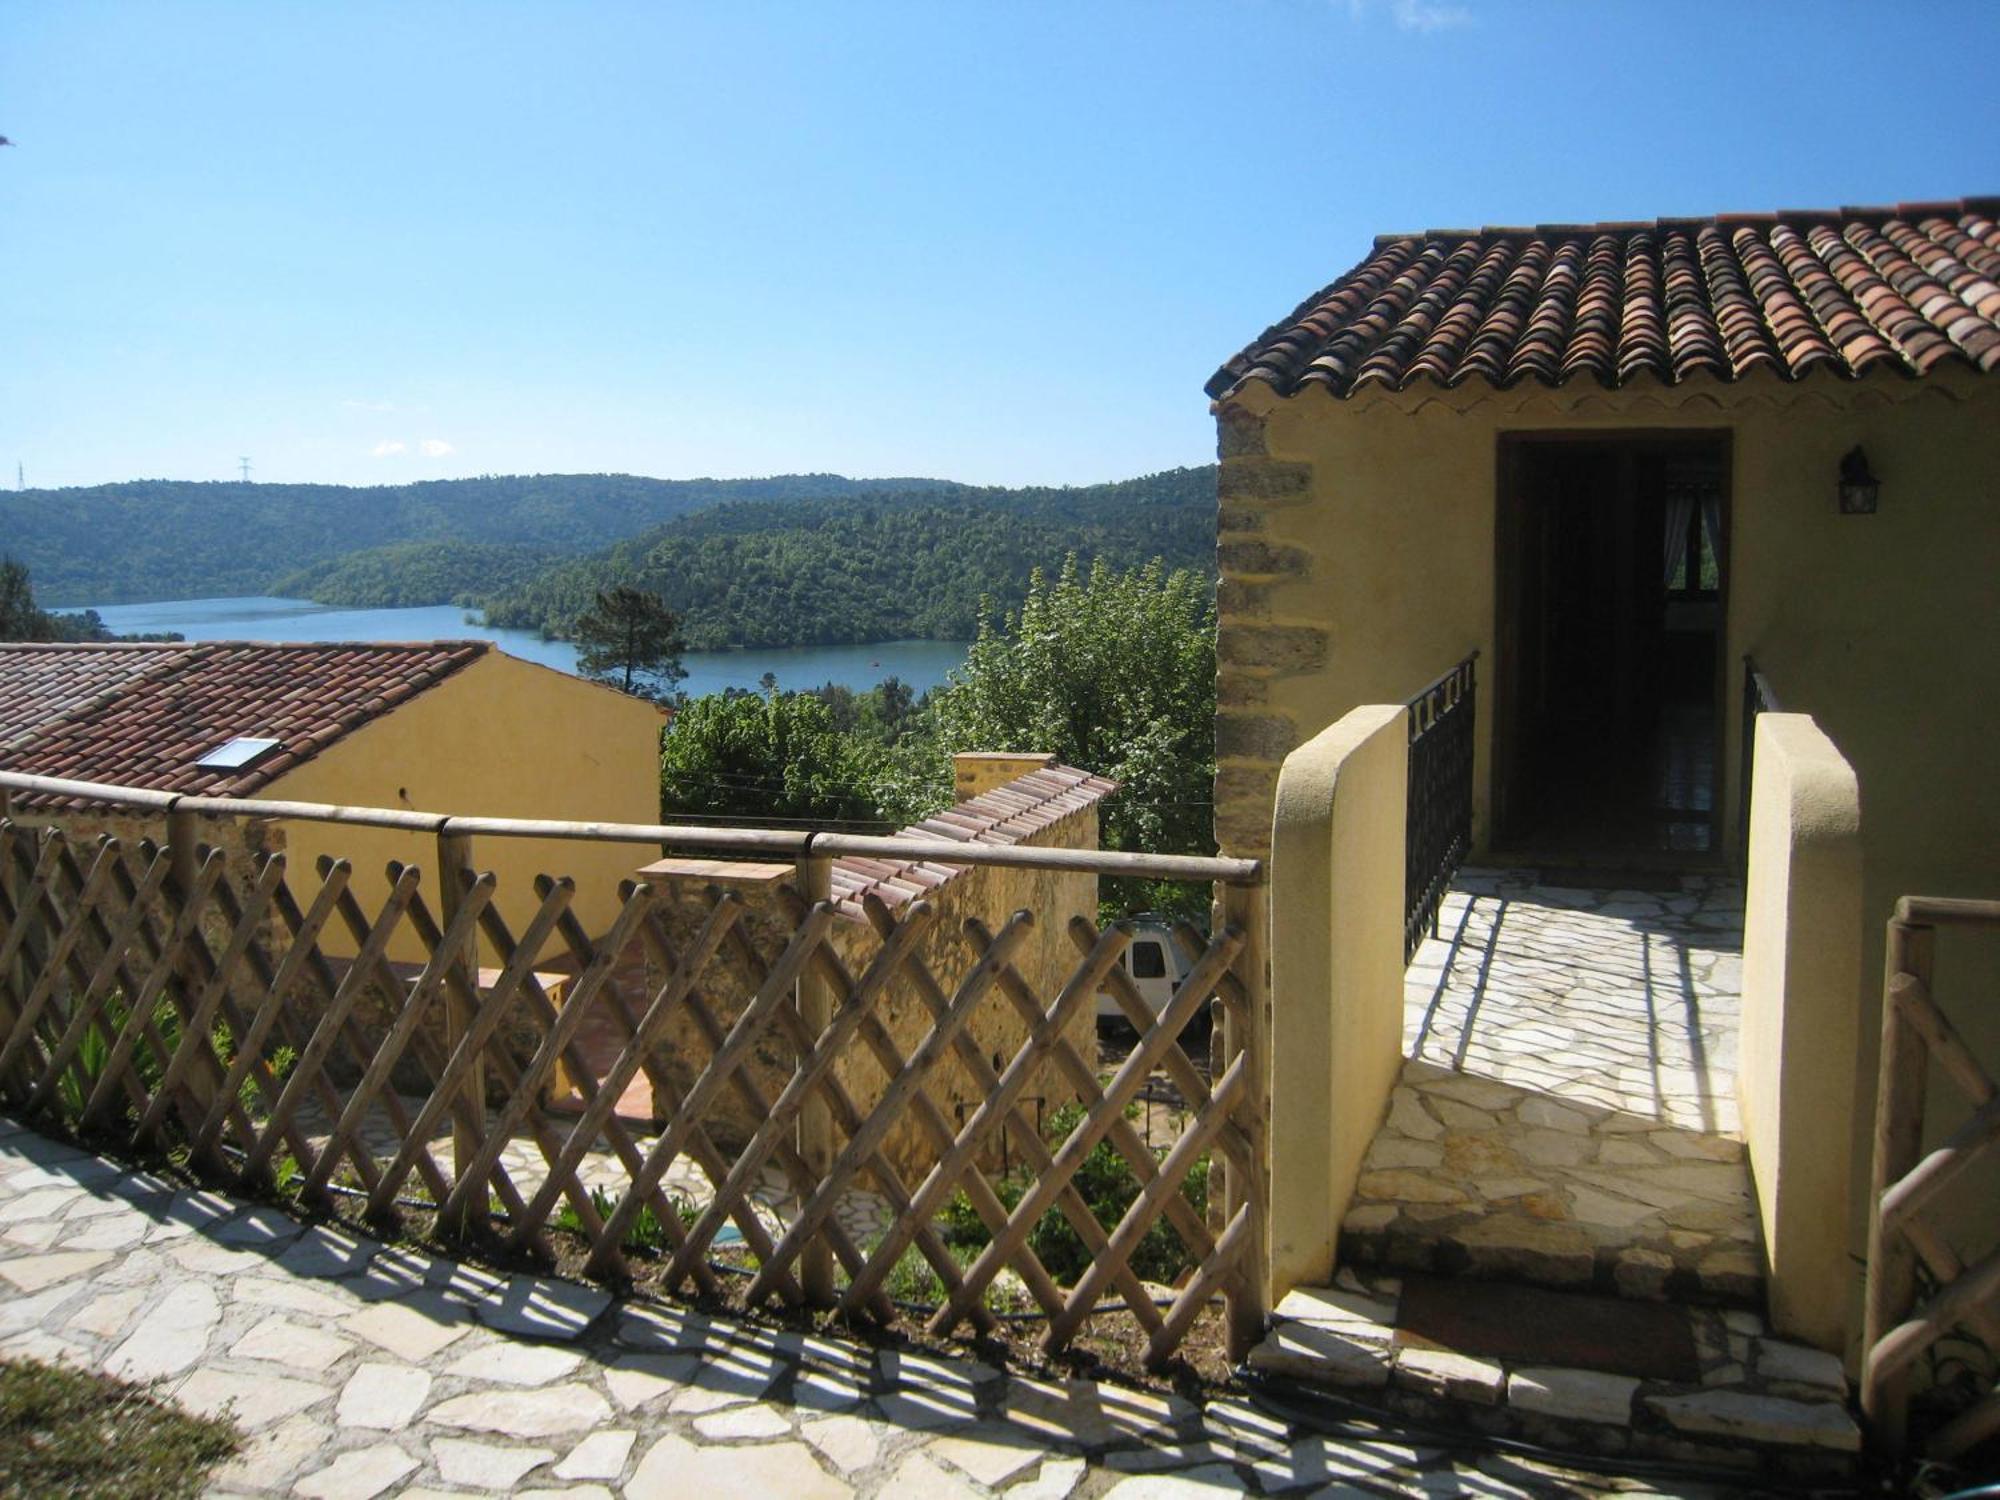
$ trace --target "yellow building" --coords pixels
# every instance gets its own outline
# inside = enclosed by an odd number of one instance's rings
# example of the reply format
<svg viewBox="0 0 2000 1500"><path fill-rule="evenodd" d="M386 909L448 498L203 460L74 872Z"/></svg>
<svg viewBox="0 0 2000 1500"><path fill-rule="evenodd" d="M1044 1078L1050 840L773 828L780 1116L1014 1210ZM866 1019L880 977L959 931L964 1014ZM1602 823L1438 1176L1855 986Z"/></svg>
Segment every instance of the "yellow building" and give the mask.
<svg viewBox="0 0 2000 1500"><path fill-rule="evenodd" d="M471 815L650 823L658 818L658 749L664 714L649 703L473 642L401 643L18 644L0 646L0 769L157 790L267 802L308 802ZM422 868L425 900L437 911L436 843L422 834L294 820L209 820L202 837L235 854L243 844L285 850L301 905L309 901L320 855L348 858L361 907L372 915L388 891L385 868L392 859ZM628 844L485 839L472 852L476 867L495 872L500 909L517 932L536 907L532 881L539 872L576 877L576 914L593 934L608 925L617 909L617 886L642 859ZM73 830L165 836L161 827L30 797L16 800L17 815L36 819L59 813ZM422 957L405 928L392 957Z"/></svg>
<svg viewBox="0 0 2000 1500"><path fill-rule="evenodd" d="M1846 1164L1866 1189L1887 918L1901 895L2000 896L2000 653L1992 641L2000 590L2000 198L1876 209L1391 235L1226 363L1208 383L1220 441L1217 839L1229 855L1269 855L1279 774L1288 756L1365 705L1399 705L1476 652L1471 846L1482 863L1672 871L1737 869L1743 860L1747 661L1771 706L1812 719L1830 745L1785 728L1758 772L1793 801L1759 806L1770 878L1750 881L1741 1090L1752 1163L1783 1290L1787 1212L1772 1199L1784 1181L1813 1184L1796 1201L1818 1205L1815 1286L1837 1301L1852 1278L1865 1193L1815 1178L1808 1159ZM1989 1066L2000 1054L2000 939L1949 932L1938 939L1944 1006ZM1399 979L1339 984L1330 995L1381 991L1347 1149L1356 1158L1379 1120L1403 1010ZM1859 871L1810 852L1854 827L1841 787L1858 787ZM1311 754L1359 777L1358 763L1323 745ZM1970 1250L1992 1244L1992 1224L1963 1227ZM1273 902L1289 900L1282 836ZM1379 848L1400 856L1400 830L1385 826ZM1837 1341L1837 1311L1812 1336ZM1356 919L1335 893L1335 928ZM1397 713L1370 732L1405 734ZM1403 869L1373 875L1401 891Z"/></svg>

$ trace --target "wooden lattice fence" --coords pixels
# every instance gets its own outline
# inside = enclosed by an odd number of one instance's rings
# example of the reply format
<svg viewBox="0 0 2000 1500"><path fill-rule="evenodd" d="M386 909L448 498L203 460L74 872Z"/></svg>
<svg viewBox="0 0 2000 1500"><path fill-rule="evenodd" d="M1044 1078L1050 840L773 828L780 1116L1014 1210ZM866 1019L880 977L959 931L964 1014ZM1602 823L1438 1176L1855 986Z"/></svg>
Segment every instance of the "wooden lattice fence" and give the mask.
<svg viewBox="0 0 2000 1500"><path fill-rule="evenodd" d="M1967 1266L1937 1221L1939 1211L1970 1194L1991 1202L1991 1178L1974 1175L1982 1164L1991 1169L2000 1139L2000 1099L1995 1084L1933 997L1934 931L1941 926L2000 929L2000 902L1907 897L1889 924L1870 1217L1861 1395L1873 1440L1890 1453L1904 1449L1913 1378L1919 1359L1955 1332L1970 1333L1991 1356L2000 1356L2000 1248ZM2000 1433L2000 1393L1988 1368L1983 1393L1929 1434L1925 1447L1932 1458L1955 1459ZM1921 1150L1932 1063L1972 1107L1970 1116L1935 1149ZM1919 1266L1930 1284L1928 1295L1920 1289Z"/></svg>
<svg viewBox="0 0 2000 1500"><path fill-rule="evenodd" d="M382 1223L419 1210L443 1239L557 1260L564 1245L588 1274L676 1291L718 1292L717 1244L726 1231L748 1253L746 1297L888 1321L901 1314L888 1289L906 1254L920 1256L941 1289L930 1331L991 1327L997 1282L1011 1271L1060 1348L1098 1311L1121 1307L1144 1328L1148 1361L1170 1359L1203 1309L1220 1297L1239 1354L1264 1324L1265 892L1255 862L739 830L590 826L200 799L0 774L0 795L87 798L164 817L166 840L76 839L54 828L0 820L0 1097L26 1117L46 1116L141 1152L184 1151L194 1171L219 1184L287 1188L315 1207L339 1195ZM1214 936L1183 935L1194 966L1156 1017L1118 963L1131 933L1073 917L1074 967L1054 993L1040 993L1013 960L1038 914L1020 910L995 930L968 919L969 967L943 979L918 951L937 907L867 898L868 962L850 968L828 933L856 916L828 900L828 859L844 853L1217 881ZM758 943L735 892L712 886L695 898L628 881L609 930L591 935L574 916L571 880L541 876L526 920L509 924L475 842L486 835L551 839L596 839L791 858L779 942ZM282 852L229 854L201 843L201 821L249 814L393 827L435 839L433 866L391 865L386 900L364 908L344 860L293 870ZM1070 1040L1101 991L1113 996L1139 1040L1108 1078ZM1104 1223L1076 1183L1085 1158L1108 1143L1139 1185L1123 1215ZM1140 1138L1127 1109L1161 1071L1186 1104L1185 1124L1163 1154ZM1073 1129L1048 1140L1023 1107L1028 1080L1052 1066L1082 1106ZM1090 1264L1065 1286L1036 1253L1033 1231L1053 1211L1086 1247ZM1191 1268L1165 1295L1134 1269L1134 1251L1164 1221ZM925 1086L947 1058L969 1073L980 1099L958 1119ZM891 1128L912 1118L930 1146L926 1172L899 1172L882 1150ZM914 994L929 1024L915 1046L900 1045L881 1017L890 992ZM1013 1055L989 1057L974 1038L982 1009L996 1007L1027 1035ZM867 1239L843 1226L842 1200L858 1191L887 1202L887 1230ZM989 1238L968 1260L944 1240L939 1215L967 1204ZM1181 1031L1206 1009L1218 1020L1210 1078L1181 1049ZM856 1098L837 1065L858 1048L888 1081L873 1097ZM620 1118L618 1099L641 1076L651 1085L658 1130ZM616 1057L585 1057L579 1031L593 1015L615 1029ZM635 998L612 980L636 946L656 980ZM717 1136L716 1105L727 1098L757 1123L746 1140ZM1207 1215L1181 1189L1211 1156L1220 1169ZM698 1205L668 1190L669 1174L693 1164L712 1189ZM660 1041L676 1020L697 1049L665 1067ZM774 1051L792 1060L779 1086L746 1062ZM661 1241L643 1268L627 1253L642 1223ZM729 967L741 1009L722 1011L710 999ZM699 900L695 922L667 922L667 900ZM549 1104L558 1077L582 1097L566 1112ZM1002 1139L1017 1170L1003 1183L990 1164ZM587 1183L581 1166L608 1153L616 1169ZM421 965L390 962L414 937Z"/></svg>

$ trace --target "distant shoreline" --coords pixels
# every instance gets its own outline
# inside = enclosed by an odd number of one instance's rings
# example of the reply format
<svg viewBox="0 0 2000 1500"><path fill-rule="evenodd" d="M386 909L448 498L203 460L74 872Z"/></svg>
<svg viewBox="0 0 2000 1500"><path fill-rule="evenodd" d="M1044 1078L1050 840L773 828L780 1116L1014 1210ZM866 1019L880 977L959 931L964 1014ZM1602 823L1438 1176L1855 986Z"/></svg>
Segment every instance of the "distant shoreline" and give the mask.
<svg viewBox="0 0 2000 1500"><path fill-rule="evenodd" d="M490 640L510 654L573 674L576 652L572 642L543 640L537 632L465 624L466 608L455 605L352 609L281 596L249 595L55 607L63 611L95 609L114 634L178 631L190 642L230 639L291 641ZM757 647L733 646L684 654L688 676L681 687L693 697L736 687L754 691L768 671L784 690L807 690L831 682L863 691L894 675L920 693L943 683L947 672L963 663L970 643L905 639L827 646Z"/></svg>

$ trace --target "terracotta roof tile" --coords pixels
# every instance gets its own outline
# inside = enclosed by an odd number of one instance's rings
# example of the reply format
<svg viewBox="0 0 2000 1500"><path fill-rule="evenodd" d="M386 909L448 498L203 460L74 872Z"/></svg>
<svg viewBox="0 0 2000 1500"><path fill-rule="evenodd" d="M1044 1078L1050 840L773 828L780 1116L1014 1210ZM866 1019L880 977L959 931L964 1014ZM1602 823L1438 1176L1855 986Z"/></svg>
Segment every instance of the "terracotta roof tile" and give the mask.
<svg viewBox="0 0 2000 1500"><path fill-rule="evenodd" d="M111 652L78 646L24 646L0 646L0 748L4 748L52 721L186 655L187 647L165 645L136 646Z"/></svg>
<svg viewBox="0 0 2000 1500"><path fill-rule="evenodd" d="M131 644L0 644L0 768L177 792L239 797L252 795L278 776L484 655L491 645L477 641L397 644L211 643L166 646ZM277 738L281 747L249 767L236 770L202 768L198 758L240 736ZM25 805L46 804L47 799L22 799Z"/></svg>
<svg viewBox="0 0 2000 1500"><path fill-rule="evenodd" d="M1956 201L1624 223L1428 231L1419 235L1378 237L1368 258L1271 328L1212 377L1206 390L1218 399L1255 380L1288 395L1316 383L1343 397L1369 386L1403 389L1421 381L1449 387L1477 379L1500 388L1530 379L1552 386L1587 378L1611 388L1649 377L1673 384L1703 372L1732 381L1764 368L1792 380L1822 368L1853 378L1881 366L1915 377L1952 364L1988 372L2000 366L2000 197Z"/></svg>
<svg viewBox="0 0 2000 1500"><path fill-rule="evenodd" d="M1027 842L1070 815L1085 810L1118 788L1115 782L1069 766L1055 765L1039 769L901 830L895 837L1010 845ZM831 895L853 916L861 916L863 898L871 892L891 907L959 878L968 867L917 861L903 862L844 856L831 861Z"/></svg>

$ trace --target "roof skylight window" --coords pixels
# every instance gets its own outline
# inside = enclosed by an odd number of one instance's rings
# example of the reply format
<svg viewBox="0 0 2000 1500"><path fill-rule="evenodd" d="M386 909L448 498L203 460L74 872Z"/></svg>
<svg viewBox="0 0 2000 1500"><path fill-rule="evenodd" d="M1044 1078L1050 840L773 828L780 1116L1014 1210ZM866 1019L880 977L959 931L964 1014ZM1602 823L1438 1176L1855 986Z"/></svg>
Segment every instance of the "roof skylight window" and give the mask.
<svg viewBox="0 0 2000 1500"><path fill-rule="evenodd" d="M201 756L195 763L202 768L239 770L248 768L280 747L281 741L275 738L245 737L234 738Z"/></svg>

